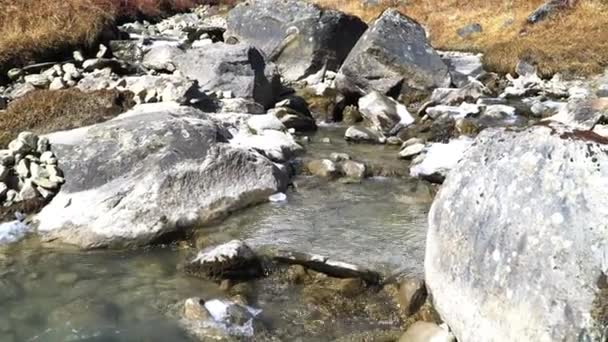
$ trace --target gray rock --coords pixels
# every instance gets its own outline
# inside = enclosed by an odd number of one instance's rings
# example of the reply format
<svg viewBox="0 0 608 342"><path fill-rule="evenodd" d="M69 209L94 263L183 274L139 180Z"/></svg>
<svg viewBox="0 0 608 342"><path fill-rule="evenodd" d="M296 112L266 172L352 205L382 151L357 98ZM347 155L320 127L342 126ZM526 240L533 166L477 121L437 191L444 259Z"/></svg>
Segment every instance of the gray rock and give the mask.
<svg viewBox="0 0 608 342"><path fill-rule="evenodd" d="M608 117L608 99L598 99L584 100L572 100L568 102L567 106L561 108L557 114L546 119L549 120L563 123L574 128L584 130L590 130L603 118Z"/></svg>
<svg viewBox="0 0 608 342"><path fill-rule="evenodd" d="M530 14L527 19L528 23L535 24L544 20L550 16L554 14L567 7L569 1L559 0L549 0L543 4Z"/></svg>
<svg viewBox="0 0 608 342"><path fill-rule="evenodd" d="M309 173L315 176L326 178L334 178L338 176L338 170L335 163L328 159L322 159L318 160L312 160L307 162L305 166Z"/></svg>
<svg viewBox="0 0 608 342"><path fill-rule="evenodd" d="M480 113L480 108L478 105L467 103L463 103L459 106L451 106L441 105L430 107L426 109L426 114L431 118L435 120L441 118L450 118L459 119L464 118L471 115L475 115Z"/></svg>
<svg viewBox="0 0 608 342"><path fill-rule="evenodd" d="M339 162L349 160L351 159L349 155L345 153L340 153L334 152L330 154L330 159L335 162Z"/></svg>
<svg viewBox="0 0 608 342"><path fill-rule="evenodd" d="M528 62L524 60L518 60L518 62L516 66L516 70L515 70L518 75L524 77L531 75L537 74L537 67Z"/></svg>
<svg viewBox="0 0 608 342"><path fill-rule="evenodd" d="M15 161L14 155L15 153L9 149L5 150L0 150L0 165L8 167L12 167Z"/></svg>
<svg viewBox="0 0 608 342"><path fill-rule="evenodd" d="M153 70L160 71L165 71L172 72L176 70L176 68L173 62L176 56L180 55L184 52L177 47L169 45L154 45L149 51L145 53L142 64L146 67Z"/></svg>
<svg viewBox="0 0 608 342"><path fill-rule="evenodd" d="M220 103L221 106L220 111L226 113L235 113L258 114L265 114L266 112L262 105L254 101L246 99L240 98L232 98L228 99L222 99Z"/></svg>
<svg viewBox="0 0 608 342"><path fill-rule="evenodd" d="M470 38L474 35L483 32L483 29L481 25L477 23L473 23L475 24L470 24L463 27L457 30L457 33L461 38L466 39Z"/></svg>
<svg viewBox="0 0 608 342"><path fill-rule="evenodd" d="M25 179L30 177L30 173L29 166L30 163L28 159L22 159L17 165L15 169L16 174L20 177L20 178Z"/></svg>
<svg viewBox="0 0 608 342"><path fill-rule="evenodd" d="M446 329L441 327L434 323L426 322L422 321L418 321L411 325L405 333L401 337L398 342L455 342L456 340L454 336Z"/></svg>
<svg viewBox="0 0 608 342"><path fill-rule="evenodd" d="M472 140L465 138L452 140L447 143L433 143L426 149L426 153L420 162L413 165L410 169L410 175L414 177L419 177L435 183L442 183L451 170L455 167L463 156L465 152L472 144Z"/></svg>
<svg viewBox="0 0 608 342"><path fill-rule="evenodd" d="M418 155L424 151L425 147L425 145L421 143L417 143L406 147L402 150L399 153L399 157L403 159L411 159L417 155Z"/></svg>
<svg viewBox="0 0 608 342"><path fill-rule="evenodd" d="M36 90L36 87L30 83L20 83L22 84L17 84L9 94L9 98L14 99L16 99L22 97L28 93L32 91Z"/></svg>
<svg viewBox="0 0 608 342"><path fill-rule="evenodd" d="M299 0L258 0L240 4L230 11L227 21L228 28L225 37L233 36L242 41L247 42L259 48L268 56L270 61L275 62L278 66L284 79L288 81L296 81L313 74L325 67L329 70L338 70L350 51L367 28L366 24L358 18L338 11L322 9L308 2Z"/></svg>
<svg viewBox="0 0 608 342"><path fill-rule="evenodd" d="M278 108L274 108L268 111L270 115L271 114L279 118L282 123L288 128L293 129L299 132L304 132L313 131L317 129L316 121L315 120L310 113L306 114L299 112L288 107L280 107Z"/></svg>
<svg viewBox="0 0 608 342"><path fill-rule="evenodd" d="M448 67L452 81L456 87L461 88L470 83L471 79L476 79L485 74L481 60L482 56L481 54L476 54L461 52L441 52L441 58Z"/></svg>
<svg viewBox="0 0 608 342"><path fill-rule="evenodd" d="M405 127L413 123L414 119L410 114L405 106L399 103L391 98L376 91L372 91L367 95L359 99L359 110L364 119L376 130L381 132L386 135L394 135L399 128Z"/></svg>
<svg viewBox="0 0 608 342"><path fill-rule="evenodd" d="M608 253L606 244L608 213L605 195L608 191L608 139L592 132L572 130L558 123L542 126L536 126L520 131L493 129L483 131L461 161L451 172L434 202L429 215L425 268L426 282L437 310L460 342L482 341L601 341L599 328L605 332L607 291Z"/></svg>
<svg viewBox="0 0 608 342"><path fill-rule="evenodd" d="M166 234L181 231L217 218L235 210L267 200L269 196L283 189L287 182L286 175L280 172L273 163L260 155L230 146L219 126L206 115L195 109L168 104L140 106L112 120L86 128L49 135L55 153L61 161L62 170L68 180L59 193L36 218L39 223L39 233L48 239L55 239L86 248L144 245Z"/></svg>
<svg viewBox="0 0 608 342"><path fill-rule="evenodd" d="M211 279L238 279L254 277L261 275L262 271L260 261L250 247L240 240L234 240L227 243L200 251L194 259L187 264L185 268L187 273Z"/></svg>
<svg viewBox="0 0 608 342"><path fill-rule="evenodd" d="M433 91L430 100L433 104L452 105L459 105L463 102L469 102L474 103L481 97L490 93L484 85L477 81L472 81L460 88L438 88Z"/></svg>
<svg viewBox="0 0 608 342"><path fill-rule="evenodd" d="M254 115L247 121L247 125L255 132L261 132L265 130L270 130L285 131L286 129L285 125L274 115L270 114L264 115Z"/></svg>
<svg viewBox="0 0 608 342"><path fill-rule="evenodd" d="M108 68L100 70L95 70L94 72L85 74L83 78L79 80L79 81L76 87L84 92L88 92L96 90L100 90L109 88L111 83L113 83L117 76L113 73L111 69Z"/></svg>
<svg viewBox="0 0 608 342"><path fill-rule="evenodd" d="M205 301L200 298L190 298L185 301L184 306L183 318L194 321L206 321L211 319L212 317L204 305Z"/></svg>
<svg viewBox="0 0 608 342"><path fill-rule="evenodd" d="M217 43L205 48L189 49L184 53L175 57L174 62L175 66L187 76L192 79L198 81L200 88L206 91L213 90L232 91L234 96L253 100L266 107L270 107L274 102L280 91L280 80L275 66L266 62L262 54L255 48L242 44L232 45Z"/></svg>
<svg viewBox="0 0 608 342"><path fill-rule="evenodd" d="M19 68L11 68L7 73L8 78L14 81L20 78L23 74L23 70Z"/></svg>
<svg viewBox="0 0 608 342"><path fill-rule="evenodd" d="M608 97L608 84L601 84L600 86L599 84L597 91L596 90L596 95L599 97Z"/></svg>
<svg viewBox="0 0 608 342"><path fill-rule="evenodd" d="M103 44L100 44L99 47L98 51L96 55L97 58L102 58L107 57L106 55L108 51L108 47Z"/></svg>
<svg viewBox="0 0 608 342"><path fill-rule="evenodd" d="M362 179L366 177L367 172L367 168L365 164L360 162L350 160L346 160L340 164L340 168L342 172L347 178L356 179Z"/></svg>
<svg viewBox="0 0 608 342"><path fill-rule="evenodd" d="M28 179L24 183L19 192L18 199L20 201L26 201L38 198L40 195L32 181Z"/></svg>
<svg viewBox="0 0 608 342"><path fill-rule="evenodd" d="M198 89L196 82L189 80L183 76L173 75L161 75L157 76L145 75L143 76L131 76L123 78L124 82L124 88L132 92L135 96L135 101L140 103L155 102L176 102L182 104L187 104L192 100L202 98L203 96Z"/></svg>
<svg viewBox="0 0 608 342"><path fill-rule="evenodd" d="M339 90L346 94L364 95L373 90L386 94L390 92L394 96L403 95L407 97L415 95L420 92L425 93L436 87L448 87L450 83L448 69L439 56L429 44L424 29L414 20L403 15L394 9L388 9L372 24L352 50L342 66L336 78L336 85Z"/></svg>
<svg viewBox="0 0 608 342"><path fill-rule="evenodd" d="M140 45L138 41L132 40L113 40L109 42L109 46L113 56L116 58L132 63L138 63L142 62L143 58L144 52Z"/></svg>
<svg viewBox="0 0 608 342"><path fill-rule="evenodd" d="M346 130L345 134L345 138L347 141L360 143L364 142L365 143L370 143L383 144L387 139L379 133L375 131L371 130L367 128L356 126L351 126Z"/></svg>
<svg viewBox="0 0 608 342"><path fill-rule="evenodd" d="M303 152L304 150L294 139L289 133L287 133L275 130L265 130L256 134L252 134L248 132L240 132L233 137L230 141L231 145L241 148L249 149L257 152L275 162L282 163L287 161Z"/></svg>
<svg viewBox="0 0 608 342"><path fill-rule="evenodd" d="M25 82L30 84L37 88L47 88L50 83L48 76L41 74L33 74L29 75L26 75L24 78Z"/></svg>
<svg viewBox="0 0 608 342"><path fill-rule="evenodd" d="M57 77L53 79L49 86L49 90L60 90L66 88L66 86L63 81L62 78L58 77Z"/></svg>

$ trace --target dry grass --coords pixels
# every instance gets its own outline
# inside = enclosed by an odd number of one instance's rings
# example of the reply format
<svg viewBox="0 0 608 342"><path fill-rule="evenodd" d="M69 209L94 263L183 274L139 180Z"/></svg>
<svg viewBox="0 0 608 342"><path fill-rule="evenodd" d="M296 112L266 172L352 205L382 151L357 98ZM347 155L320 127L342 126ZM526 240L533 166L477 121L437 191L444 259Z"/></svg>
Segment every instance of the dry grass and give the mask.
<svg viewBox="0 0 608 342"><path fill-rule="evenodd" d="M128 93L121 93L115 90L102 90L89 93L84 93L77 89L55 91L43 90L31 92L20 98L10 103L0 122L0 149L7 145L20 132L26 130L41 134L85 126L105 121L123 112L132 106L132 95Z"/></svg>
<svg viewBox="0 0 608 342"><path fill-rule="evenodd" d="M12 66L17 66L38 59L53 58L55 54L62 54L69 53L72 48L91 46L98 41L103 33L112 30L112 23L118 18L129 16L156 16L168 12L184 10L193 6L198 3L209 2L214 0L0 0L0 73Z"/></svg>
<svg viewBox="0 0 608 342"><path fill-rule="evenodd" d="M383 0L379 6L365 6L361 0L312 0L325 7L336 8L357 15L367 21L374 19L387 7L397 7L404 13L420 22L429 30L432 43L437 49L454 50L479 51L485 54L484 61L488 69L503 73L512 72L516 63L519 58L526 58L538 63L541 74L550 75L556 72L563 72L568 74L587 75L601 72L608 64L608 0L581 0L576 7L534 26L527 25L525 20L529 13L545 1L541 0L419 0L401 1ZM484 32L466 40L459 37L456 30L470 23L480 23ZM506 25L512 19L512 25Z"/></svg>

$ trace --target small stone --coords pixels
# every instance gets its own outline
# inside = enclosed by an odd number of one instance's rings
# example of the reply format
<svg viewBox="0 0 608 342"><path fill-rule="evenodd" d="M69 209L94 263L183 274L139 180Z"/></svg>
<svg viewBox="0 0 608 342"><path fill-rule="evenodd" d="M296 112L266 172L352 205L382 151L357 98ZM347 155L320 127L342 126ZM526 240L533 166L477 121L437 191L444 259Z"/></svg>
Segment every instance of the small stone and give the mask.
<svg viewBox="0 0 608 342"><path fill-rule="evenodd" d="M14 156L13 152L10 150L0 150L0 165L8 167L10 167L14 166L15 159Z"/></svg>
<svg viewBox="0 0 608 342"><path fill-rule="evenodd" d="M330 154L330 159L335 162L339 162L349 160L351 159L349 155L345 153L339 153L335 152Z"/></svg>
<svg viewBox="0 0 608 342"><path fill-rule="evenodd" d="M34 199L40 196L31 180L26 180L24 184L19 193L18 199L22 201L25 201Z"/></svg>
<svg viewBox="0 0 608 342"><path fill-rule="evenodd" d="M9 189L6 194L6 197L5 202L10 205L16 201L18 194L17 190Z"/></svg>
<svg viewBox="0 0 608 342"><path fill-rule="evenodd" d="M598 87L596 94L599 97L608 97L608 84L603 84Z"/></svg>
<svg viewBox="0 0 608 342"><path fill-rule="evenodd" d="M44 199L49 199L53 197L56 193L55 192L44 188L39 186L36 186L36 192L37 190Z"/></svg>
<svg viewBox="0 0 608 342"><path fill-rule="evenodd" d="M50 82L48 77L44 75L40 74L32 74L24 77L25 82L30 84L37 88L46 88L49 84Z"/></svg>
<svg viewBox="0 0 608 342"><path fill-rule="evenodd" d="M2 200L4 198L8 191L9 190L7 185L3 182L0 182L0 200Z"/></svg>
<svg viewBox="0 0 608 342"><path fill-rule="evenodd" d="M82 52L78 50L77 50L73 52L73 57L75 61L79 62L83 62L84 60L84 58Z"/></svg>
<svg viewBox="0 0 608 342"><path fill-rule="evenodd" d="M38 136L33 133L29 132L22 132L18 134L17 140L22 142L29 149L28 152L31 151L35 151L37 148L39 139Z"/></svg>
<svg viewBox="0 0 608 342"><path fill-rule="evenodd" d="M105 56L108 51L108 49L104 44L100 44L99 49L96 55L97 58L101 58L105 57Z"/></svg>
<svg viewBox="0 0 608 342"><path fill-rule="evenodd" d="M269 201L275 203L287 202L287 195L284 193L280 192L272 195L269 197Z"/></svg>
<svg viewBox="0 0 608 342"><path fill-rule="evenodd" d="M60 90L65 88L65 85L61 77L57 77L53 79L49 86L49 90Z"/></svg>
<svg viewBox="0 0 608 342"><path fill-rule="evenodd" d="M473 23L475 24L470 24L463 27L457 30L457 33L461 38L466 39L470 38L475 34L483 32L482 26L477 23Z"/></svg>
<svg viewBox="0 0 608 342"><path fill-rule="evenodd" d="M230 99L234 97L233 92L229 90L227 91L223 91L222 96L226 99Z"/></svg>
<svg viewBox="0 0 608 342"><path fill-rule="evenodd" d="M409 146L417 144L424 143L422 139L413 137L409 139L402 144L401 149L403 149Z"/></svg>
<svg viewBox="0 0 608 342"><path fill-rule="evenodd" d="M32 178L32 182L36 185L45 189L51 190L55 190L59 188L60 184L60 182L56 181L59 179L57 178L52 179L50 178L39 177L37 178Z"/></svg>
<svg viewBox="0 0 608 342"><path fill-rule="evenodd" d="M55 165L57 164L57 160L53 152L48 150L42 153L41 154L40 159L41 163L51 165Z"/></svg>
<svg viewBox="0 0 608 342"><path fill-rule="evenodd" d="M29 165L29 160L27 159L22 159L17 165L15 169L17 175L23 179L29 178L30 174Z"/></svg>
<svg viewBox="0 0 608 342"><path fill-rule="evenodd" d="M30 171L31 178L46 177L50 176L47 173L38 163L34 162L30 162L29 169L29 173ZM24 160L28 160L30 159L26 159Z"/></svg>
<svg viewBox="0 0 608 342"><path fill-rule="evenodd" d="M428 294L425 285L424 281L420 279L408 279L403 281L399 284L398 297L398 301L401 308L405 311L408 316L416 313L425 302Z"/></svg>
<svg viewBox="0 0 608 342"><path fill-rule="evenodd" d="M419 321L411 325L405 333L397 342L431 342L429 341L438 342L452 342L456 341L455 337L447 330L434 323Z"/></svg>
<svg viewBox="0 0 608 342"><path fill-rule="evenodd" d="M213 279L249 278L258 276L261 272L261 268L259 260L250 247L240 240L234 240L227 243L208 249L201 251L190 263L186 265L186 271L191 274Z"/></svg>
<svg viewBox="0 0 608 342"><path fill-rule="evenodd" d="M354 161L348 160L343 162L341 166L342 171L346 177L353 179L361 179L365 178L366 174L366 168L365 164Z"/></svg>
<svg viewBox="0 0 608 342"><path fill-rule="evenodd" d="M9 173L9 168L3 165L0 165L0 182L4 182L7 180Z"/></svg>
<svg viewBox="0 0 608 342"><path fill-rule="evenodd" d="M10 79L14 81L18 79L23 75L23 70L18 68L13 68L8 71L7 75L9 78Z"/></svg>
<svg viewBox="0 0 608 342"><path fill-rule="evenodd" d="M399 156L400 158L405 159L411 159L415 156L418 155L424 151L426 145L419 143L416 144L408 146L401 151L400 150Z"/></svg>
<svg viewBox="0 0 608 342"><path fill-rule="evenodd" d="M190 298L185 301L184 306L184 310L183 317L188 320L197 321L207 321L211 319L211 315L204 305L205 301L200 298Z"/></svg>
<svg viewBox="0 0 608 342"><path fill-rule="evenodd" d="M386 143L388 145L400 145L402 144L402 140L399 137L395 136L391 136L387 138Z"/></svg>
<svg viewBox="0 0 608 342"><path fill-rule="evenodd" d="M100 60L99 58L95 58L93 59L89 59L85 60L82 64L83 69L86 71L92 71L96 69L102 64L100 64Z"/></svg>
<svg viewBox="0 0 608 342"><path fill-rule="evenodd" d="M55 278L55 282L59 284L60 285L73 285L79 279L78 274L72 272L70 273L62 273L58 274Z"/></svg>
<svg viewBox="0 0 608 342"><path fill-rule="evenodd" d="M334 178L337 174L337 170L336 166L333 161L326 159L321 160L312 160L306 164L306 168L310 174L321 177L326 178Z"/></svg>
<svg viewBox="0 0 608 342"><path fill-rule="evenodd" d="M533 65L523 60L519 60L516 66L516 73L520 76L524 77L530 75L536 74L537 72L537 68Z"/></svg>
<svg viewBox="0 0 608 342"><path fill-rule="evenodd" d="M42 154L50 150L50 143L48 139L49 138L43 137L38 140L36 149L37 153Z"/></svg>
<svg viewBox="0 0 608 342"><path fill-rule="evenodd" d="M322 139L322 142L326 144L331 144L332 142L330 138L326 137Z"/></svg>

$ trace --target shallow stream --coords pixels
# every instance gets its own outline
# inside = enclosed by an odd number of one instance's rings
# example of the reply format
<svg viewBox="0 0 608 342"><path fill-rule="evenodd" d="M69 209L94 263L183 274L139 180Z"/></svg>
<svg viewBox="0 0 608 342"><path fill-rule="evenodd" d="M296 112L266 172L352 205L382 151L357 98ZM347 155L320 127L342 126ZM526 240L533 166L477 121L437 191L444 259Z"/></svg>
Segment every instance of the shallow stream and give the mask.
<svg viewBox="0 0 608 342"><path fill-rule="evenodd" d="M42 247L36 238L30 238L0 250L0 341L191 341L170 314L176 304L189 297L222 298L222 292L217 284L184 275L177 266L194 253L195 249L186 247L184 243L132 251L89 251L59 250ZM432 196L427 185L416 180L400 178L372 178L357 184L322 181L312 177L298 175L285 203L267 203L237 213L216 226L203 228L196 232L192 245L206 246L236 238L243 239L255 249L287 249L322 254L338 260L358 264L388 275L396 272L422 274L426 217ZM407 167L396 159L397 149L370 145L347 145L341 138L342 128L324 128L313 137L307 153L311 158L326 157L332 152L347 152L355 159L393 164L397 167ZM319 336L301 336L306 330L286 312L298 305L294 298L272 295L272 290L261 288L257 305L264 311L271 326L283 325L302 341L319 341ZM358 322L334 322L333 335L327 341L365 327ZM331 137L333 144L320 142L325 137Z"/></svg>

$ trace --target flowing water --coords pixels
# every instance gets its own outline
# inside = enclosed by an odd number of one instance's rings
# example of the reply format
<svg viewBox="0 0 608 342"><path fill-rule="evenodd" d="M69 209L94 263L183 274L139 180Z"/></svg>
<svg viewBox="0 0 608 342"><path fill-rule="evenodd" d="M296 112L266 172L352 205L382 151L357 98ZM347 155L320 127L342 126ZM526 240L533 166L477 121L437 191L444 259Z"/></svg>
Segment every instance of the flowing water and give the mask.
<svg viewBox="0 0 608 342"><path fill-rule="evenodd" d="M169 313L175 305L189 297L222 298L222 293L217 284L184 275L177 266L194 253L195 249L183 247L183 244L132 251L80 251L44 248L34 237L0 249L0 342L11 341L191 341ZM193 238L200 246L224 242L233 238L245 239L255 249L287 249L322 254L338 260L354 263L389 274L398 270L419 275L422 271L427 214L430 196L428 186L415 180L399 178L374 178L358 184L344 184L338 181L326 182L310 177L299 176L285 203L267 203L235 214L216 226L199 229ZM404 168L405 164L395 159L397 150L380 146L347 145L341 140L342 128L325 128L313 137L313 142L308 148L310 157L324 157L335 151L348 153L357 160L374 160ZM296 320L286 318L285 312L298 305L290 296L275 296L266 288L266 295L259 298L257 306L266 312L271 325L294 325L293 334L297 336L305 331L296 329ZM337 322L335 336L354 330L348 322ZM334 141L331 145L320 142L326 135Z"/></svg>

